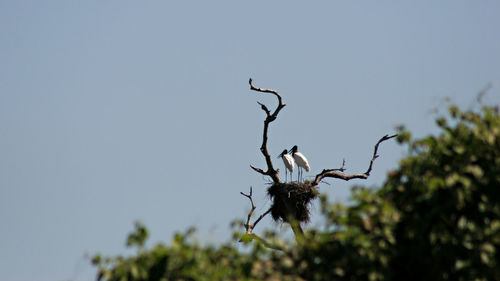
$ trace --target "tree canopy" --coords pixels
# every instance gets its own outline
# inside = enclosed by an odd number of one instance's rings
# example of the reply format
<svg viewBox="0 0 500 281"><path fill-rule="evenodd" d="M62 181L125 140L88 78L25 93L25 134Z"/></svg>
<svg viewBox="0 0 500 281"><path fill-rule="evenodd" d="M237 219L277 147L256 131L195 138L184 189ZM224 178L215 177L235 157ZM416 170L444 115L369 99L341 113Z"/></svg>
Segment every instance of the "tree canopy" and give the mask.
<svg viewBox="0 0 500 281"><path fill-rule="evenodd" d="M176 234L168 245L158 244L147 250L144 246L148 230L142 225L138 224L127 240L127 245L137 248L137 254L127 257L109 257L95 256L92 261L99 269L98 280L500 280L500 119L498 107L482 105L479 110L462 110L452 104L445 115L436 119L440 134L414 139L405 128L400 128L398 141L409 149L408 156L401 160L398 168L389 173L383 185L376 189L360 187L353 188L352 201L348 205L337 202L330 202L326 196L320 194L321 208L326 221L324 227L307 229L296 241L284 242L272 231L267 231L263 238L236 232L233 240L220 245L202 245L195 240L192 230ZM239 251L236 242L249 245L250 251Z"/></svg>

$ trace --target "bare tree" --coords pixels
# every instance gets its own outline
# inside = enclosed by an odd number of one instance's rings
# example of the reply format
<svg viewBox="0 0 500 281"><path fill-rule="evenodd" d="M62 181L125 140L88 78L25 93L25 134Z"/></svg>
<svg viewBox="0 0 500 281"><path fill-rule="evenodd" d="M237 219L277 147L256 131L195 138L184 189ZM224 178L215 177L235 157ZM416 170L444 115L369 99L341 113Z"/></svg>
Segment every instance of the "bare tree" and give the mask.
<svg viewBox="0 0 500 281"><path fill-rule="evenodd" d="M249 194L240 193L249 199L251 204L251 209L248 214L246 223L244 224L247 234L252 234L255 239L263 240L253 233L254 228L266 215L271 214L275 221L280 220L290 224L295 235L297 237L303 233L300 223L309 221L309 207L311 200L317 197L318 192L316 187L325 178L335 178L347 181L353 179L367 179L372 169L375 159L380 156L377 154L380 143L393 138L398 135L386 135L379 139L374 148L374 152L366 172L359 174L345 174L345 160L340 168L332 169L325 169L320 173L315 176L314 180L310 181L282 183L279 176L279 169L274 168L267 146L269 124L277 119L279 113L286 105L279 94L276 90L255 87L250 77L249 82L251 90L263 93L273 94L278 99L278 105L273 111L269 110L267 106L259 102L258 103L266 114L263 131L262 143L260 149L266 161L267 169L258 168L254 166L249 166L255 171L272 179L272 184L268 189L268 193L273 201L272 206L252 223L251 218L256 208L253 201L251 187ZM267 246L274 248L271 244Z"/></svg>

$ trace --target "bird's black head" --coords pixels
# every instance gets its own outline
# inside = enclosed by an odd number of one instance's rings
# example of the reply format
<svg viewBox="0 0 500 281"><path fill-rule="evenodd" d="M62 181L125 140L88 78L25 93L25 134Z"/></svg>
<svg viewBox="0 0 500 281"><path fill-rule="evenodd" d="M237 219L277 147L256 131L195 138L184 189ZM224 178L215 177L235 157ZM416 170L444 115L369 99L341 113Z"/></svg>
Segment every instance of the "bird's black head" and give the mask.
<svg viewBox="0 0 500 281"><path fill-rule="evenodd" d="M298 148L297 145L294 145L292 148L292 150L291 148L289 152L293 153L292 154L297 152Z"/></svg>
<svg viewBox="0 0 500 281"><path fill-rule="evenodd" d="M282 153L280 155L279 154L277 158L279 158L288 153L288 152L285 148Z"/></svg>

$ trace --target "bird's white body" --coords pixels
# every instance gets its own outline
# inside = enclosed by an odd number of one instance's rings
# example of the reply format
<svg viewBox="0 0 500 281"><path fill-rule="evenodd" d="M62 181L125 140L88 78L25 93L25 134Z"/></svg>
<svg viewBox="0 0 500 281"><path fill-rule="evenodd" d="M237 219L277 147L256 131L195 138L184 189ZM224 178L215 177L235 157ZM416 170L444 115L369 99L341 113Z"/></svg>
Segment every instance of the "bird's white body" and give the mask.
<svg viewBox="0 0 500 281"><path fill-rule="evenodd" d="M285 154L281 157L286 168L287 169L291 172L289 173L293 173L295 164L295 162L291 155L289 154Z"/></svg>
<svg viewBox="0 0 500 281"><path fill-rule="evenodd" d="M310 171L310 167L307 159L302 153L298 152L294 152L293 155L293 157L298 166L304 169L308 172Z"/></svg>

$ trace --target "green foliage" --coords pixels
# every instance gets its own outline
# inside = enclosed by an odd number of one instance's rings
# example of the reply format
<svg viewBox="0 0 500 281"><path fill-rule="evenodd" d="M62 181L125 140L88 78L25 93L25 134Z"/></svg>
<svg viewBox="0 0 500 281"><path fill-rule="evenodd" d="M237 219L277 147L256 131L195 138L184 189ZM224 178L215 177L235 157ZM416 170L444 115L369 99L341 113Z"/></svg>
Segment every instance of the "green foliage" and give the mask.
<svg viewBox="0 0 500 281"><path fill-rule="evenodd" d="M497 108L484 106L480 112L463 111L452 105L446 117L436 119L442 134L414 140L409 132L401 127L398 141L410 149L409 156L401 161L398 169L390 173L384 185L378 189L354 188L352 203L347 206L339 203L330 203L325 196L320 196L322 211L325 217L325 228L309 230L294 243L278 241L273 232L262 238L254 234L238 234L233 241L216 247L199 245L192 237L192 231L182 234L177 234L168 246L160 244L148 250L142 249L148 232L142 225L136 226L136 231L130 235L127 244L139 248L138 254L131 257L103 258L97 254L92 261L99 269L99 279L110 280L500 280L500 117ZM237 240L251 246L250 252L241 252L236 249Z"/></svg>
<svg viewBox="0 0 500 281"><path fill-rule="evenodd" d="M135 231L130 234L129 235L127 239L126 245L129 246L137 246L142 248L148 236L148 232L146 228L142 223L138 222L136 222L135 227Z"/></svg>
<svg viewBox="0 0 500 281"><path fill-rule="evenodd" d="M390 175L380 194L396 207L401 216L401 220L393 230L397 243L390 267L395 279L401 279L413 271L413 278L424 280L500 280L499 250L500 236L500 120L497 108L483 106L481 114L470 111L462 112L455 106L451 106L448 111L452 119L438 118L437 123L443 133L439 137L431 136L418 140L408 142L412 150L412 155L401 161L399 169Z"/></svg>
<svg viewBox="0 0 500 281"><path fill-rule="evenodd" d="M129 280L248 280L252 266L252 261L258 258L258 252L251 254L244 255L239 253L231 243L215 247L199 245L193 238L194 228L184 233L175 235L173 240L168 246L161 244L155 245L152 249L140 251L136 256L128 257L102 258L98 255L93 258L93 262L99 269L99 273L98 280L118 280L122 281ZM136 235L139 230L129 236L130 237Z"/></svg>

